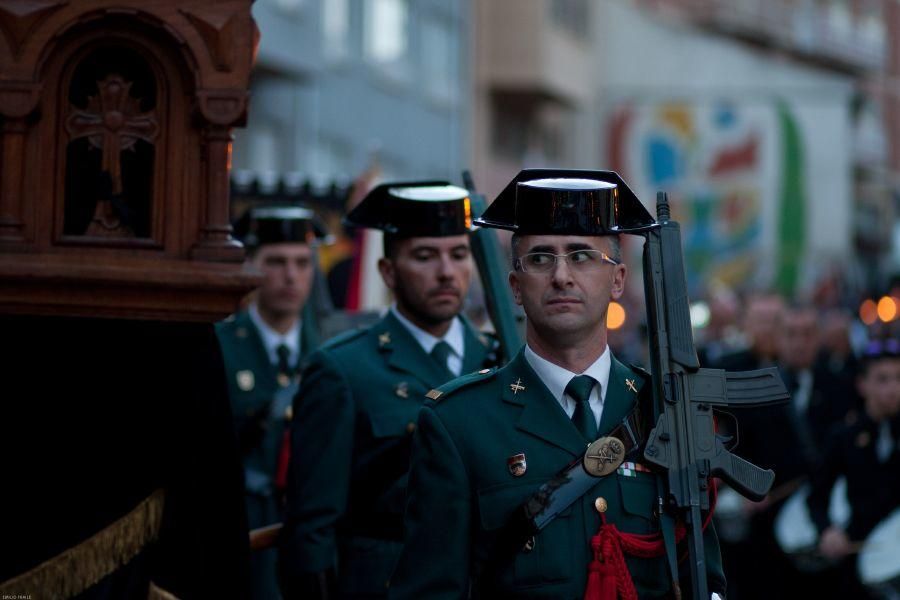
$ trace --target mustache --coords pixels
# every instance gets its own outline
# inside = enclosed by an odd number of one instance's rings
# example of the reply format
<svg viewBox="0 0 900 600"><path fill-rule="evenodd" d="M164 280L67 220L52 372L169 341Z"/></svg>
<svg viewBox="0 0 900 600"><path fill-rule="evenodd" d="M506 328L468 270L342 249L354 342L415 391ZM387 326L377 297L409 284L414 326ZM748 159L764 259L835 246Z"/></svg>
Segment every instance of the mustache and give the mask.
<svg viewBox="0 0 900 600"><path fill-rule="evenodd" d="M461 291L457 286L453 285L442 285L431 289L428 291L428 295L431 296L447 293L451 293L457 296L461 296Z"/></svg>

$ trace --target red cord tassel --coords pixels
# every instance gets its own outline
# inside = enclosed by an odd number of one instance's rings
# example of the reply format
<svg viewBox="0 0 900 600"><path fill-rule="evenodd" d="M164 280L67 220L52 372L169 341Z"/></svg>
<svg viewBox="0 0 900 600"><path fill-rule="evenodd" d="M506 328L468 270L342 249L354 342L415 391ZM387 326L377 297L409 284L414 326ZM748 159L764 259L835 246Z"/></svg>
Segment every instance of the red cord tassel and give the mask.
<svg viewBox="0 0 900 600"><path fill-rule="evenodd" d="M625 561L625 552L632 556L643 558L653 558L662 556L665 552L665 546L661 534L632 534L620 532L614 524L607 523L605 514L601 514L601 525L597 534L591 538L593 558L588 567L588 580L583 600L638 600L638 595ZM711 506L702 526L704 531L710 520L714 510L717 494L715 482L713 481L711 495ZM675 532L676 544L681 542L687 533L683 524L677 522Z"/></svg>
<svg viewBox="0 0 900 600"><path fill-rule="evenodd" d="M286 490L289 463L291 446L290 427L286 427L283 435L280 449L276 464L275 483L276 490L281 491Z"/></svg>

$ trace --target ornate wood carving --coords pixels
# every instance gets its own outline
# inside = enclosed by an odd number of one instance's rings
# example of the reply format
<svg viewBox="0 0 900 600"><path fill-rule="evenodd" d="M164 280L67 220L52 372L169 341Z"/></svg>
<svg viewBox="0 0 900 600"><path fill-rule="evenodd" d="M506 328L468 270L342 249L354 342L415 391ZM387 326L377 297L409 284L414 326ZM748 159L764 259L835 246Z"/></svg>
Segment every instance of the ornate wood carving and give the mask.
<svg viewBox="0 0 900 600"><path fill-rule="evenodd" d="M71 106L71 112L66 121L65 126L71 140L87 138L92 148L102 151L101 170L109 175L112 196L122 194L121 152L134 150L135 144L139 139L153 145L160 130L155 112L140 112L140 100L130 95L131 82L116 74L110 74L104 80L97 82L98 94L89 98L86 110ZM134 233L122 223L109 198L98 198L95 214L87 231L87 236L110 237L131 237Z"/></svg>
<svg viewBox="0 0 900 600"><path fill-rule="evenodd" d="M188 9L180 9L200 34L203 39L216 67L220 71L231 71L234 66L235 56L234 52L238 15L226 6L217 5L209 7L199 7Z"/></svg>
<svg viewBox="0 0 900 600"><path fill-rule="evenodd" d="M247 0L0 0L0 309L0 313L95 315L184 320L210 320L224 317L259 280L243 268L244 248L231 238L228 207L231 128L242 125L246 117L249 76L258 36ZM152 99L145 90L156 85ZM123 206L140 213L119 212Z"/></svg>
<svg viewBox="0 0 900 600"><path fill-rule="evenodd" d="M68 3L62 0L4 0L0 5L0 28L4 33L14 54L19 55L22 45L29 33L39 22Z"/></svg>

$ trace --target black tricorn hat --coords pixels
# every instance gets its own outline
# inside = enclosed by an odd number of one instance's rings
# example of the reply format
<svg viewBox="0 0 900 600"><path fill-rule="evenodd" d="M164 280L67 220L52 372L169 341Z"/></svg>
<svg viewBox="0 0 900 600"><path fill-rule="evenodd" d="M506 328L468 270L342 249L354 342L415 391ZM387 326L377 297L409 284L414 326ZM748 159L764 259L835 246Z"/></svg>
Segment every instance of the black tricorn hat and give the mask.
<svg viewBox="0 0 900 600"><path fill-rule="evenodd" d="M510 230L521 234L594 236L645 231L656 222L637 197L618 174L612 171L590 170L524 169L512 180L480 217L474 220L477 225Z"/></svg>
<svg viewBox="0 0 900 600"><path fill-rule="evenodd" d="M234 237L242 241L247 248L254 249L267 244L280 243L304 243L311 244L319 242L330 243L332 239L322 222L312 210L295 206L262 206L250 208L234 225Z"/></svg>
<svg viewBox="0 0 900 600"><path fill-rule="evenodd" d="M468 191L444 181L416 181L408 182L385 183L374 188L366 196L344 219L346 225L379 229L389 234L403 237L443 237L463 234L470 231L472 223L471 207Z"/></svg>

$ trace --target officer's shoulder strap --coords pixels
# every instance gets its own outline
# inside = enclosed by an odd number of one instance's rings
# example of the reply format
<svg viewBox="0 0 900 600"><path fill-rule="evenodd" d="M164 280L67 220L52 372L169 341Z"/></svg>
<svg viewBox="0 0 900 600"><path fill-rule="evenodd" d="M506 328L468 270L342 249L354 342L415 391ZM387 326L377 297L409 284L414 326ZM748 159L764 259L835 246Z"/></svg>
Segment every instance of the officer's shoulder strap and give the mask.
<svg viewBox="0 0 900 600"><path fill-rule="evenodd" d="M341 346L361 337L369 330L366 328L356 328L336 335L325 342L321 345L321 349L329 349Z"/></svg>
<svg viewBox="0 0 900 600"><path fill-rule="evenodd" d="M442 401L451 395L460 390L478 383L487 381L494 377L498 371L495 367L488 369L484 369L461 376L450 381L435 389L431 390L425 395L430 399L436 402Z"/></svg>
<svg viewBox="0 0 900 600"><path fill-rule="evenodd" d="M636 374L646 380L650 380L652 378L651 373L641 366L633 363L629 363L628 367Z"/></svg>

